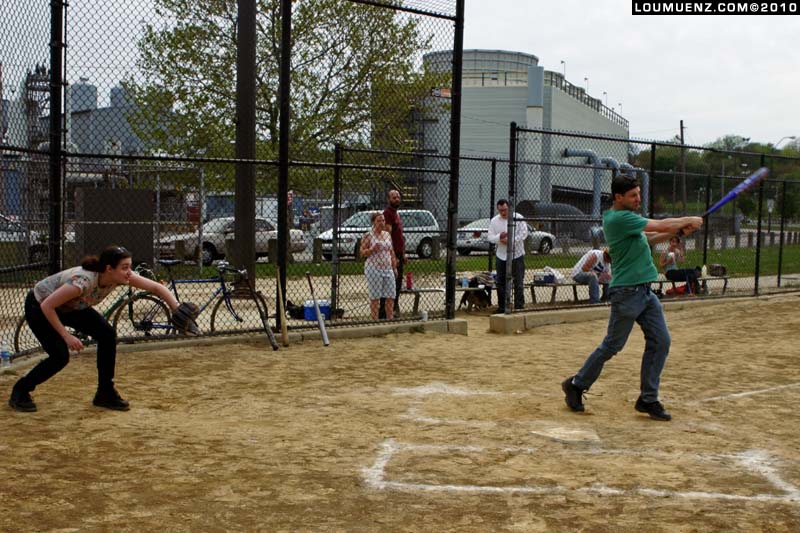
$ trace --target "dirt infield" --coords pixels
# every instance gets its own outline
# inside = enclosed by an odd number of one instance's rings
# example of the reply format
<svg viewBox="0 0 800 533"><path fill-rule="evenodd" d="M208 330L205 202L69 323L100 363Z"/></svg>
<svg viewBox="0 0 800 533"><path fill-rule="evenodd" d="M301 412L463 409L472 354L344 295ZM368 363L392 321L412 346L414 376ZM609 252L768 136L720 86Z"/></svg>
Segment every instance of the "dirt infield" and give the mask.
<svg viewBox="0 0 800 533"><path fill-rule="evenodd" d="M800 428L796 409L800 399L798 295L785 296L668 312L674 346L662 380L662 399L675 418L670 423L654 422L634 411L643 339L635 332L625 350L610 362L588 398L586 415L567 411L558 383L578 367L604 333L605 320L542 327L511 337L486 333L488 318L471 315L469 335L413 334L338 341L325 350L315 341L278 351L236 344L120 354L118 388L133 406L129 413L110 412L90 406L96 370L92 356L78 356L62 373L33 393L40 412L22 415L2 406L0 531L372 531L800 531ZM0 387L4 401L14 377L2 375Z"/></svg>

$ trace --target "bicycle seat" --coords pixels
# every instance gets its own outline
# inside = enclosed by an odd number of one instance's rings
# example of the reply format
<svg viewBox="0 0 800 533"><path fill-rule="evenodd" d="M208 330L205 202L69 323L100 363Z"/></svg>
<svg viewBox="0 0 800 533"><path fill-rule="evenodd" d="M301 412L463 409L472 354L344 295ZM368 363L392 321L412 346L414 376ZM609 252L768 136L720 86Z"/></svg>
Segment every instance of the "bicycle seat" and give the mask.
<svg viewBox="0 0 800 533"><path fill-rule="evenodd" d="M182 263L182 261L181 260L173 259L159 259L157 262L161 265L168 267L174 266Z"/></svg>

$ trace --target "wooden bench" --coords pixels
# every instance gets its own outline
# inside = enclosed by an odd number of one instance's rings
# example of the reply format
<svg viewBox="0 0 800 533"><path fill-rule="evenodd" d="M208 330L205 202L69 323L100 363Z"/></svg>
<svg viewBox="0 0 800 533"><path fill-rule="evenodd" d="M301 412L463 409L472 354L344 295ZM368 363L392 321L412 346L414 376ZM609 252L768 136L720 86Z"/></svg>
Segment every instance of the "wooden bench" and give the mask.
<svg viewBox="0 0 800 533"><path fill-rule="evenodd" d="M413 304L413 314L416 315L419 313L419 306L422 293L423 294L444 294L446 289L440 288L431 288L433 287L425 288L422 287L418 288L414 287L410 289L405 288L401 288L400 294L413 295L414 299Z"/></svg>
<svg viewBox="0 0 800 533"><path fill-rule="evenodd" d="M537 303L536 291L534 290L538 287L547 287L551 288L550 304L554 304L556 300L556 294L559 287L571 287L573 295L573 302L579 302L579 299L577 289L580 286L589 286L585 283L579 283L571 280L558 283L533 282L528 284L531 294L532 302Z"/></svg>
<svg viewBox="0 0 800 533"><path fill-rule="evenodd" d="M411 289L401 288L400 294L413 295L414 299L413 304L413 314L418 314L420 301L423 294L444 294L446 289L442 288L426 287L416 288L412 287ZM495 287L471 287L456 286L456 292L463 292L482 291L488 288L490 296Z"/></svg>
<svg viewBox="0 0 800 533"><path fill-rule="evenodd" d="M698 279L705 294L708 294L708 282L713 281L723 281L722 292L722 296L726 293L729 277L730 276L706 276ZM679 283L684 283L686 282L681 280L677 281L672 281L667 279L663 274L659 274L659 279L652 284L654 289L663 290L663 286L666 284L671 284L671 288L674 290Z"/></svg>

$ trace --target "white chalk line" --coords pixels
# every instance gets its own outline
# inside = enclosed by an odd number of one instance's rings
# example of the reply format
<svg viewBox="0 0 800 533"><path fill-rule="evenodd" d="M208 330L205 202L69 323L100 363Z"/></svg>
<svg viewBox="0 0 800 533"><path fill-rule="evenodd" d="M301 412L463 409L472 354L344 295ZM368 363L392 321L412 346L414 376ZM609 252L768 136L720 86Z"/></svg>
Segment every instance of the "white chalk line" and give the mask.
<svg viewBox="0 0 800 533"><path fill-rule="evenodd" d="M509 486L436 484L404 482L385 480L385 472L386 466L396 453L403 451L420 451L441 453L451 451L456 451L480 453L488 449L477 446L451 446L400 444L393 439L388 439L383 442L373 465L362 470L363 479L368 486L377 490L393 490L407 492L442 492L465 493L506 494L518 493L542 495L549 494L580 493L624 496L629 495L637 495L691 499L787 503L792 504L800 504L800 490L780 477L778 473L769 463L770 456L763 451L749 451L738 454L724 454L694 455L699 459L705 458L732 459L751 472L762 476L779 490L783 491L785 495L759 494L749 496L716 492L698 491L679 491L645 488L640 488L627 490L610 487L598 483L587 487L571 488L560 486ZM588 453L608 453L627 454L643 456L648 455L641 451L616 450L600 451L596 450ZM532 454L538 450L532 448L503 448L502 451L519 451ZM655 456L673 455L662 452L651 454Z"/></svg>
<svg viewBox="0 0 800 533"><path fill-rule="evenodd" d="M800 382L778 386L755 390L712 397L699 400L689 403L699 403L744 397L776 391L800 386Z"/></svg>
<svg viewBox="0 0 800 533"><path fill-rule="evenodd" d="M504 425L529 426L531 434L559 442L568 443L596 441L600 440L595 431L579 428L569 428L553 425L546 427L542 427L542 421L524 421L510 420L504 422ZM489 429L500 426L499 422L480 420L470 420L434 417L422 414L416 406L412 404L404 414L399 415L400 419L405 419L424 424L448 426L462 426Z"/></svg>
<svg viewBox="0 0 800 533"><path fill-rule="evenodd" d="M507 393L492 391L484 391L462 388L449 385L445 383L437 382L433 382L429 384L411 388L396 388L392 390L393 395L404 396L412 396L421 397L435 395L466 396L520 396L520 393Z"/></svg>

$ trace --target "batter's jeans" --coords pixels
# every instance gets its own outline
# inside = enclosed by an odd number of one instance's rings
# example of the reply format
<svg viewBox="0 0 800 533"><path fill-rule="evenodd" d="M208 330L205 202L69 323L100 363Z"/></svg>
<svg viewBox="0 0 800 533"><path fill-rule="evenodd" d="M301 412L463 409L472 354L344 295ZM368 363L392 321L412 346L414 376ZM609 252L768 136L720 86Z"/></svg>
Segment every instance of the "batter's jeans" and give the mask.
<svg viewBox="0 0 800 533"><path fill-rule="evenodd" d="M588 390L599 377L605 363L623 348L635 323L639 324L645 336L645 347L642 359L640 388L643 401L648 402L658 401L660 377L668 356L671 340L660 301L650 289L649 284L610 288L608 292L611 309L606 336L602 342L588 358L573 380L574 384L584 390Z"/></svg>
<svg viewBox="0 0 800 533"><path fill-rule="evenodd" d="M16 386L21 390L30 392L64 368L69 363L69 352L66 342L56 331L44 315L32 291L30 291L25 300L25 317L32 331L41 344L48 357L39 362L30 372L19 380ZM81 310L68 312L56 311L62 323L94 338L97 342L98 390L108 390L113 387L116 352L116 334L114 329L100 313L90 307Z"/></svg>

